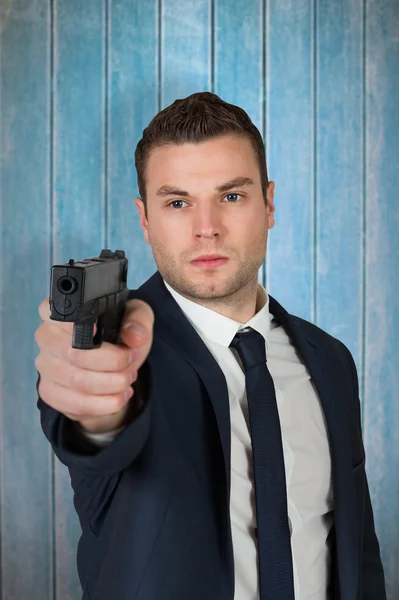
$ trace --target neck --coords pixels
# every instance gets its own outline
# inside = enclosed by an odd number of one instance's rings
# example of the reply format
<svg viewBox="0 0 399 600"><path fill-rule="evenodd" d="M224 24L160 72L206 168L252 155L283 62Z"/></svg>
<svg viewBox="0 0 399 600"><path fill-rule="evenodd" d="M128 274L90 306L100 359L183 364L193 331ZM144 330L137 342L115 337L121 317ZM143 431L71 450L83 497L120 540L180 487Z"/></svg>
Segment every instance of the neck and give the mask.
<svg viewBox="0 0 399 600"><path fill-rule="evenodd" d="M258 312L262 309L265 304L266 300L265 294L256 281L254 287L252 287L252 292L246 287L235 294L230 299L226 298L207 299L195 298L188 298L207 308L240 323L246 323Z"/></svg>

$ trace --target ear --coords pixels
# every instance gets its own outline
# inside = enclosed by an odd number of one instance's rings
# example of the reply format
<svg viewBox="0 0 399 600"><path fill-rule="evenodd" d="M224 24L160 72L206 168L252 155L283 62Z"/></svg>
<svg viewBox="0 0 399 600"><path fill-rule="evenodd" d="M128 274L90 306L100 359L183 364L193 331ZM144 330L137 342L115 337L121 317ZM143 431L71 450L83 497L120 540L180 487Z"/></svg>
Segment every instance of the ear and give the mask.
<svg viewBox="0 0 399 600"><path fill-rule="evenodd" d="M268 225L268 229L271 229L275 224L275 220L274 215L275 211L274 200L274 194L275 184L272 180L268 184L266 194L267 213Z"/></svg>
<svg viewBox="0 0 399 600"><path fill-rule="evenodd" d="M136 197L135 200L134 199L139 214L140 222L140 226L142 227L144 235L144 238L147 243L149 243L148 230L148 222L147 218L145 214L145 208L143 200L139 197Z"/></svg>

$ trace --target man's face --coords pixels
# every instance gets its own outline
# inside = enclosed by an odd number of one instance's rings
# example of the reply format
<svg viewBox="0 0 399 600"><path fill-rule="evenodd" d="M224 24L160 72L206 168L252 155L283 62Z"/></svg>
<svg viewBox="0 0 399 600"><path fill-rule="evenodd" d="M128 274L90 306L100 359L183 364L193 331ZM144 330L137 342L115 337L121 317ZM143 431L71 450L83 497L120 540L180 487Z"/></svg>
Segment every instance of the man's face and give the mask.
<svg viewBox="0 0 399 600"><path fill-rule="evenodd" d="M262 192L258 162L249 140L238 135L226 135L200 144L188 143L181 145L170 145L152 150L147 164L146 177L146 187L148 220L145 218L143 200L135 198L145 239L151 245L155 261L161 275L173 288L184 296L202 304L233 301L235 295L256 290L258 271L265 258L268 230L274 225L273 182L268 185L266 206ZM203 255L219 255L227 258L223 265L206 268L191 261Z"/></svg>

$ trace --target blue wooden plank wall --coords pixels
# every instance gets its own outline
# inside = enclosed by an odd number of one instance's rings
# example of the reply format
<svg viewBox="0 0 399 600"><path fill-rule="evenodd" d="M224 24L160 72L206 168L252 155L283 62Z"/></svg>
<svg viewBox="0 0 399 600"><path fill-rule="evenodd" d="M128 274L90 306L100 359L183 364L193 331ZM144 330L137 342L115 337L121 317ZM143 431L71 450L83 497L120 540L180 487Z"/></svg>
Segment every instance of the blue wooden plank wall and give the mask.
<svg viewBox="0 0 399 600"><path fill-rule="evenodd" d="M48 292L51 263L97 254L102 247L125 248L130 261L129 287L138 287L155 269L150 247L144 241L133 201L136 191L133 151L143 129L156 112L179 97L209 89L247 110L266 139L269 175L276 183L276 228L271 232L267 260L259 275L270 291L292 312L315 322L349 345L358 367L369 480L386 573L389 600L399 598L399 343L399 4L398 0L91 0L0 0L0 245L0 467L0 600L75 600L81 597L74 560L79 533L67 472L53 457L40 429L36 405L34 359L38 351L32 334L40 322L36 308Z"/></svg>

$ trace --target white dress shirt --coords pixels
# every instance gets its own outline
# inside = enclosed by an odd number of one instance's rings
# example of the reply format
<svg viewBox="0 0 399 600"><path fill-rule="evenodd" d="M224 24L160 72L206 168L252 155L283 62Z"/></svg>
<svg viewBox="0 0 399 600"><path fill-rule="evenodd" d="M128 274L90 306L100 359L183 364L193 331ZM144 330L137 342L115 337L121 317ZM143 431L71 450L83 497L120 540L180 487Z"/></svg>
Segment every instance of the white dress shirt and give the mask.
<svg viewBox="0 0 399 600"><path fill-rule="evenodd" d="M229 346L238 330L250 327L262 334L265 340L268 367L274 382L281 427L286 476L288 511L293 561L295 600L327 600L330 566L329 548L326 541L333 523L333 502L330 453L324 417L316 392L307 370L284 329L269 312L269 299L265 288L258 283L257 312L246 324L240 323L185 298L164 282L167 288L214 357L225 376L228 389L231 431L231 479L230 512L235 570L235 600L259 600L256 536L255 538L256 517L251 443L244 371L238 354ZM113 438L112 434L96 434L87 436L99 443L105 443Z"/></svg>

